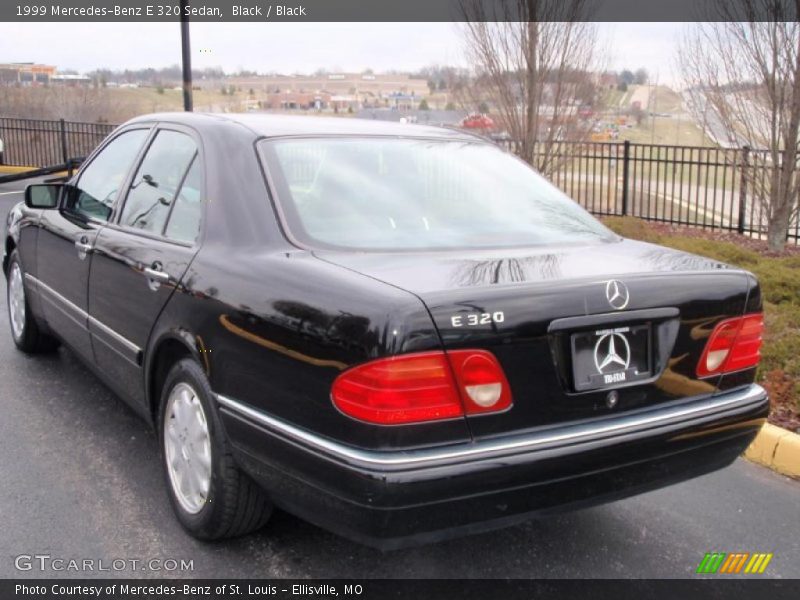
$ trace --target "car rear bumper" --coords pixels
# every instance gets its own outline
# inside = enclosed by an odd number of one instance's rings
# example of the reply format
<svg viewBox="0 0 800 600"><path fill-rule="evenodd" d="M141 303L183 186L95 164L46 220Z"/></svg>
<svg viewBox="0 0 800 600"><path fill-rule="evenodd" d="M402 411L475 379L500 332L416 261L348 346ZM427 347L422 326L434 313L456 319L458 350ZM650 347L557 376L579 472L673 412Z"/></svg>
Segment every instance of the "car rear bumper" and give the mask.
<svg viewBox="0 0 800 600"><path fill-rule="evenodd" d="M222 418L241 465L267 489L276 504L313 523L369 545L388 549L509 525L541 514L606 502L698 476L726 466L740 455L760 429L768 413L767 393L760 386L752 385L722 394L593 420L542 428L522 434L411 451L372 451L352 447L307 432L234 400L218 395Z"/></svg>

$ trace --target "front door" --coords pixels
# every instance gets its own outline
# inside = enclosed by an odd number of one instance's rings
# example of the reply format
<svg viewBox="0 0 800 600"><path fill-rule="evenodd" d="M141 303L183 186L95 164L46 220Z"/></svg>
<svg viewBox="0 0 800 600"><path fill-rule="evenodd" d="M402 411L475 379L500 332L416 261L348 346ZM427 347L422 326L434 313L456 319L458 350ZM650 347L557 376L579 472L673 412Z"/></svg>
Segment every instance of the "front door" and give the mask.
<svg viewBox="0 0 800 600"><path fill-rule="evenodd" d="M43 314L48 326L76 351L91 361L93 356L88 329L88 284L92 252L98 233L107 222L122 185L147 137L150 129L135 129L121 133L108 142L78 174L77 184L65 187L60 210L42 211L37 246L37 259L36 284L41 298Z"/></svg>
<svg viewBox="0 0 800 600"><path fill-rule="evenodd" d="M160 128L154 136L131 181L117 219L102 229L95 243L89 286L89 327L94 347L96 364L134 404L143 404L145 396L141 369L143 354L151 331L161 311L181 280L197 250L201 211L202 168L197 143L188 132Z"/></svg>

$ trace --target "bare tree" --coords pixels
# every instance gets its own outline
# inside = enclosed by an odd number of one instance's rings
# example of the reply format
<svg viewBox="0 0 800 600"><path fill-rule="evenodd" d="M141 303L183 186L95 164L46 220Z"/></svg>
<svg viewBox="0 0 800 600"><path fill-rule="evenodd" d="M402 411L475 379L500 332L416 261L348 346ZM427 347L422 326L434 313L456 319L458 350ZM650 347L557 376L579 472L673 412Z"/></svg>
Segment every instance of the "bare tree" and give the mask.
<svg viewBox="0 0 800 600"><path fill-rule="evenodd" d="M747 182L752 198L759 202L766 222L768 243L771 250L783 250L792 220L797 217L800 182L798 139L800 132L800 25L788 11L796 15L800 5L800 0L714 0L712 22L697 23L691 28L679 52L679 61L686 84L697 101L703 104L707 115L728 139L721 141L742 143L766 155L760 168L746 171ZM757 227L763 218L758 217Z"/></svg>
<svg viewBox="0 0 800 600"><path fill-rule="evenodd" d="M554 148L561 138L581 139L589 133L590 127L580 127L578 104L593 104L595 95L592 71L599 71L596 28L589 20L589 0L461 0L465 49L475 75L474 83L468 89L470 103L474 106L486 100L516 144L516 150L519 156L546 175L558 168L558 158Z"/></svg>

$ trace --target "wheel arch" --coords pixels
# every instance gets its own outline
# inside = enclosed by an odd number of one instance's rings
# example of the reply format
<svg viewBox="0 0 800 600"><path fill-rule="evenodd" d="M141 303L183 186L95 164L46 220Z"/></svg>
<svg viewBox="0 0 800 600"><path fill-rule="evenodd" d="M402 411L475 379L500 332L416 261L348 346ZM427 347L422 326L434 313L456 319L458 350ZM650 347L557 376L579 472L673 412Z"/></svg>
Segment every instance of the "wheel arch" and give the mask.
<svg viewBox="0 0 800 600"><path fill-rule="evenodd" d="M3 273L7 275L8 273L8 265L11 255L17 246L16 241L11 235L8 235L5 240L4 247L3 261L2 265Z"/></svg>
<svg viewBox="0 0 800 600"><path fill-rule="evenodd" d="M5 224L6 236L4 242L4 249L2 266L4 274L7 274L8 261L13 250L17 248L19 242L20 228L20 224L23 218L23 211L24 203L20 202L13 206L9 211L5 220Z"/></svg>
<svg viewBox="0 0 800 600"><path fill-rule="evenodd" d="M157 415L161 394L161 389L172 366L184 358L192 358L198 362L208 377L208 367L201 357L199 337L185 330L171 330L161 335L152 343L151 348L145 359L145 396L152 425L157 425Z"/></svg>

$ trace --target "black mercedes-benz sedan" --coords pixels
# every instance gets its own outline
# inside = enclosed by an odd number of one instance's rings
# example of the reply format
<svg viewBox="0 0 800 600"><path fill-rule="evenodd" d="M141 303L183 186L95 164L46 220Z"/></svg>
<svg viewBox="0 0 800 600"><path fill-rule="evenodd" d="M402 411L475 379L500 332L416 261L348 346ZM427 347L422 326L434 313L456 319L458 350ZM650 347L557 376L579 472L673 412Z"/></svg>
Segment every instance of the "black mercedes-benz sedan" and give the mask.
<svg viewBox="0 0 800 600"><path fill-rule="evenodd" d="M66 345L158 431L167 490L178 519L191 534L207 540L243 534L264 525L274 505L362 543L388 548L507 525L536 516L617 499L714 471L736 460L767 417L768 397L754 382L763 329L761 292L753 275L712 260L618 237L513 155L476 136L438 128L357 120L255 115L156 114L133 119L113 132L66 184L32 185L8 217L4 258L11 332L20 351L35 353Z"/></svg>

